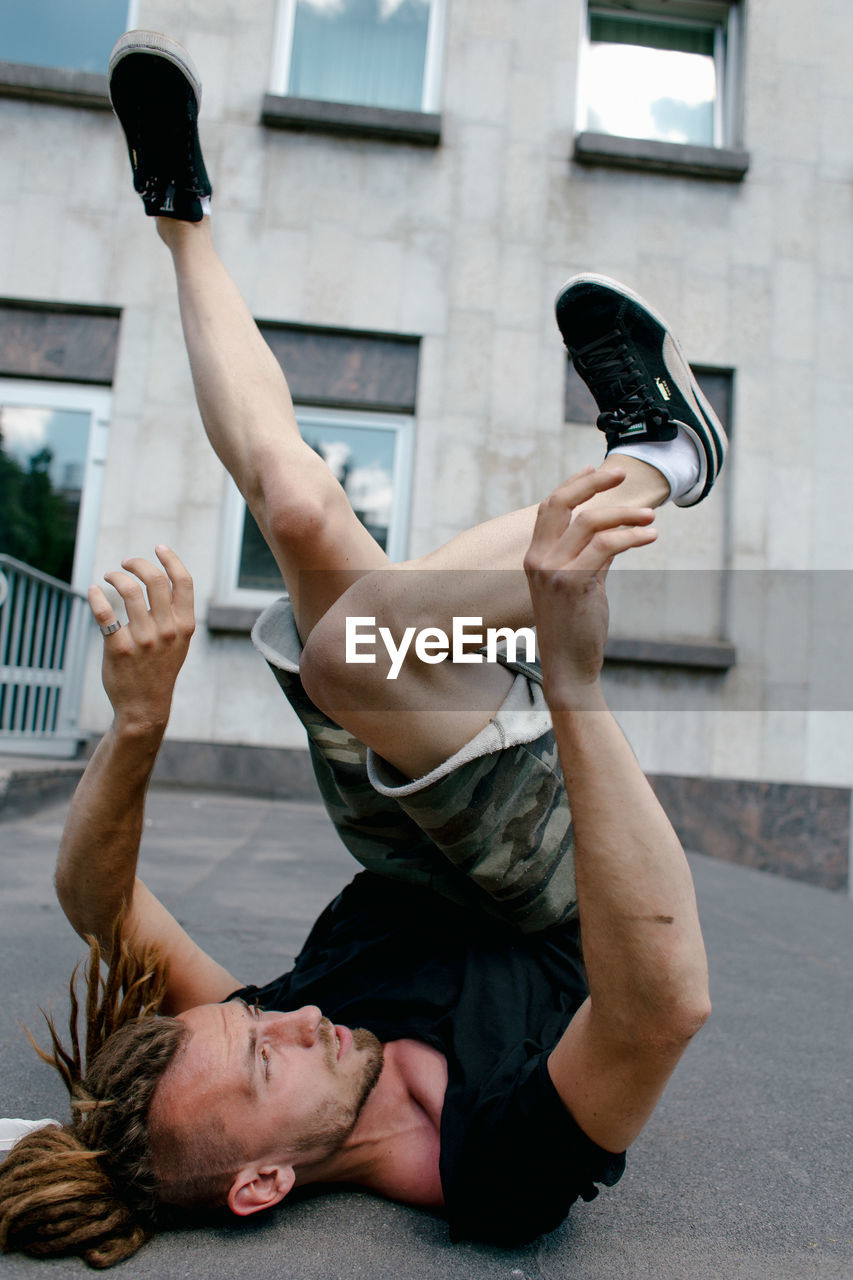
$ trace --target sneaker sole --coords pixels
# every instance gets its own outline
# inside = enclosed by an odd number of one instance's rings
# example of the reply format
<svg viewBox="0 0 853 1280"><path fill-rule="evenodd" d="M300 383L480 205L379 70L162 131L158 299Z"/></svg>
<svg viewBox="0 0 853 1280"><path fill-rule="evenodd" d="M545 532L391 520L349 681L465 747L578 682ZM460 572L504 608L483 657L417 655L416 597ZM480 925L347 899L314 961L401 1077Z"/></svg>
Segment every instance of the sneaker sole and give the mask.
<svg viewBox="0 0 853 1280"><path fill-rule="evenodd" d="M200 77L193 61L186 49L176 41L161 33L144 30L131 30L120 37L113 49L108 66L108 81L111 81L114 70L123 59L129 55L140 53L154 54L168 60L182 72L193 89L197 104L200 110L202 89Z"/></svg>
<svg viewBox="0 0 853 1280"><path fill-rule="evenodd" d="M713 458L713 468L707 464L706 477L674 503L679 506L694 506L707 495L722 467L725 458L727 439L724 429L710 403L698 384L680 345L666 320L640 295L621 283L603 275L594 273L585 273L571 277L561 288L555 301L555 307L569 288L579 284L597 284L639 305L660 325L672 343L676 353L687 371L690 379L690 389L707 427L707 434L697 432L687 423L682 424L696 443L703 448L708 464Z"/></svg>

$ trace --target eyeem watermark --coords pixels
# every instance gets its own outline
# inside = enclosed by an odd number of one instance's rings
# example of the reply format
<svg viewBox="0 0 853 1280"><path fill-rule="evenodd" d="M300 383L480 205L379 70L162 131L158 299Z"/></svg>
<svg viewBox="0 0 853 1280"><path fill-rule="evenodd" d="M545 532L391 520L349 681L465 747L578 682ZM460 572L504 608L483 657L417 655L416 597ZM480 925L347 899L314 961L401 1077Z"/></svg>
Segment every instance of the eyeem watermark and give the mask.
<svg viewBox="0 0 853 1280"><path fill-rule="evenodd" d="M406 627L397 643L391 630L384 626L376 627L376 618L369 616L346 617L345 646L345 659L347 663L375 664L377 660L377 645L381 642L391 662L385 679L396 679L412 646L416 657L425 664L436 665L450 658L455 663L475 664L498 661L497 648L505 644L507 658L514 662L520 655L526 662L536 662L536 641L534 628L483 628L483 618L470 616L454 617L451 635L439 627L428 627L418 630L413 626Z"/></svg>

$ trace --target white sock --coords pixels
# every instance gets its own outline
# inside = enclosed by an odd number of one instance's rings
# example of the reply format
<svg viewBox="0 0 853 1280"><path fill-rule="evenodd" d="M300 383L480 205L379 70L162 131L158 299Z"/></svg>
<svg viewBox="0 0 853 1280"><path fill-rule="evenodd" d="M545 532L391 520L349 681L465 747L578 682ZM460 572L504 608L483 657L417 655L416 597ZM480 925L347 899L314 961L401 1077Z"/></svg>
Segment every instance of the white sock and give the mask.
<svg viewBox="0 0 853 1280"><path fill-rule="evenodd" d="M675 440L661 442L643 442L619 445L610 450L610 454L620 454L636 458L652 466L660 472L668 482L670 489L669 500L675 501L687 493L698 482L700 474L700 460L697 446L684 429L680 426Z"/></svg>
<svg viewBox="0 0 853 1280"><path fill-rule="evenodd" d="M203 215L211 216L211 195L207 195L200 198L200 202Z"/></svg>

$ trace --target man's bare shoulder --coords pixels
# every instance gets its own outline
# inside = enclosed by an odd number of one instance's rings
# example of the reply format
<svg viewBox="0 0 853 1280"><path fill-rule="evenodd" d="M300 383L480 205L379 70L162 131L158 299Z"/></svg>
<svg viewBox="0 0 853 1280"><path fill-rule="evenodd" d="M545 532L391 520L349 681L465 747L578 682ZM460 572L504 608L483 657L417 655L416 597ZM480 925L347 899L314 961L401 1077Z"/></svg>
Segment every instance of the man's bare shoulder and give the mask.
<svg viewBox="0 0 853 1280"><path fill-rule="evenodd" d="M393 1148L385 1165L386 1182L381 1191L390 1198L423 1207L442 1208L444 1203L439 1171L441 1116L448 1079L447 1061L442 1053L425 1043L412 1039L401 1039L385 1044L386 1064L391 1067L400 1086L399 1100L400 1118L405 1114L403 1128L396 1133Z"/></svg>
<svg viewBox="0 0 853 1280"><path fill-rule="evenodd" d="M391 1055L413 1098L429 1117L438 1132L448 1081L448 1069L446 1057L438 1050L417 1039L401 1039L388 1043L385 1047L386 1055Z"/></svg>

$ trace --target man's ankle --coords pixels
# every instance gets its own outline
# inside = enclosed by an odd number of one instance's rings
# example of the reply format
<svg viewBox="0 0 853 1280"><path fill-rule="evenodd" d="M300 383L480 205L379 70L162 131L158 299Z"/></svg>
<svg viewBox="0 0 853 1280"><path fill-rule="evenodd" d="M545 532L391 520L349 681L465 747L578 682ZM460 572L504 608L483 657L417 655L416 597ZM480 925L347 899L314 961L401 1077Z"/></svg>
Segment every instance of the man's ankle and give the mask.
<svg viewBox="0 0 853 1280"><path fill-rule="evenodd" d="M668 500L670 492L669 483L660 471L653 465L636 458L611 453L604 460L601 468L607 470L618 469L625 472L625 479L616 487L598 495L590 501L595 505L626 505L634 507L659 507Z"/></svg>
<svg viewBox="0 0 853 1280"><path fill-rule="evenodd" d="M695 489L701 473L701 461L697 443L679 423L676 439L660 442L625 443L614 447L608 456L624 463L630 459L645 463L659 471L667 483L670 497L676 501Z"/></svg>
<svg viewBox="0 0 853 1280"><path fill-rule="evenodd" d="M204 218L199 222L190 222L167 217L156 217L157 232L163 242L171 249L183 244L193 241L197 242L203 238L210 239L210 218Z"/></svg>

